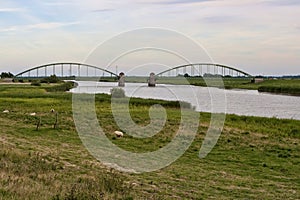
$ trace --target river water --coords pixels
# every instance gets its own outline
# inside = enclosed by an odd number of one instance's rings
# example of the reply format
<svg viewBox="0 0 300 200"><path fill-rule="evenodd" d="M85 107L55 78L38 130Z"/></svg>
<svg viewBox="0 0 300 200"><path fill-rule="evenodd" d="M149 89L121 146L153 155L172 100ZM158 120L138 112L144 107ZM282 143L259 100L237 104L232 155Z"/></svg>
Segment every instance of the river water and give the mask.
<svg viewBox="0 0 300 200"><path fill-rule="evenodd" d="M172 100L185 101L191 103L197 111L205 112L222 113L250 116L273 117L287 119L295 119L300 120L300 97L270 94L266 93L260 93L254 90L225 90L216 88L212 88L184 85L172 85L160 84L155 87L149 87L144 83L126 83L124 88L126 96L131 97L136 97L152 99ZM74 93L87 93L91 94L100 93L110 94L110 89L117 86L117 83L111 82L98 82L78 81L78 87L71 90Z"/></svg>

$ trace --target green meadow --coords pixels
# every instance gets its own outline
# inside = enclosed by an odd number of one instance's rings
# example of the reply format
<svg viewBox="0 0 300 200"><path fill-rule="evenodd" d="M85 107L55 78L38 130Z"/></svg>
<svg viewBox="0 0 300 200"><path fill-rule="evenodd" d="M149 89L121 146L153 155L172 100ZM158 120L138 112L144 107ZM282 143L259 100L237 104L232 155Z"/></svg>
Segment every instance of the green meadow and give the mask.
<svg viewBox="0 0 300 200"><path fill-rule="evenodd" d="M61 84L34 86L23 84L0 84L0 199L129 199L273 199L300 199L300 121L271 118L251 117L227 115L224 128L216 146L206 158L202 159L198 157L199 151L210 122L210 113L200 113L200 124L194 141L184 155L170 165L157 171L138 174L119 172L104 165L96 160L83 145L77 133L73 118L72 107L72 94L64 91L70 87ZM95 106L99 123L105 132L107 137L115 144L122 148L132 152L149 152L163 147L171 141L179 126L181 114L178 102L171 102L155 100L135 99L130 99L130 113L133 121L140 125L146 125L150 122L149 109L153 104L160 104L166 108L168 118L164 127L160 132L151 138L139 139L126 134L122 137L116 137L113 132L119 129L113 118L111 107L111 96L98 94L95 98ZM58 118L56 129L53 127ZM53 108L57 114L50 112ZM246 87L248 83L240 83Z"/></svg>

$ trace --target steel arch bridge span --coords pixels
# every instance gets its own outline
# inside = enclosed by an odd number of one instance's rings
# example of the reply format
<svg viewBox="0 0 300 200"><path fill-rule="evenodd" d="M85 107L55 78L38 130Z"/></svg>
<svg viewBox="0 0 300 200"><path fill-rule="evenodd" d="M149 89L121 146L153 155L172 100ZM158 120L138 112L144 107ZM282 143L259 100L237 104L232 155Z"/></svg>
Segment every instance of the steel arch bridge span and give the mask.
<svg viewBox="0 0 300 200"><path fill-rule="evenodd" d="M205 74L210 75L215 75L230 76L234 77L235 76L240 77L242 76L247 77L251 77L253 76L248 73L243 71L232 67L220 64L208 63L197 63L193 64L189 64L177 66L170 69L168 69L157 74L156 76L175 76L188 74L190 76L204 76Z"/></svg>
<svg viewBox="0 0 300 200"><path fill-rule="evenodd" d="M95 66L87 64L72 62L63 62L59 63L54 63L42 65L28 69L15 75L15 78L19 78L23 77L30 78L48 77L51 75L55 75L59 77L89 77L93 76L97 77L107 75L113 77L113 76L117 77L118 75L115 73L105 69Z"/></svg>

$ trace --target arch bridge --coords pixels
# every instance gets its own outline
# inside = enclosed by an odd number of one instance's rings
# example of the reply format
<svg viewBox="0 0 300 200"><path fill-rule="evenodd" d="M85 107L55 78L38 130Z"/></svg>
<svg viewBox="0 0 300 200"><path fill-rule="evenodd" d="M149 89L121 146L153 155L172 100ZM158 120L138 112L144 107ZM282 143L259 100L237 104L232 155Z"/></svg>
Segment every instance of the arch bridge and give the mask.
<svg viewBox="0 0 300 200"><path fill-rule="evenodd" d="M170 69L168 69L157 74L155 75L158 76L165 76L169 77L180 76L217 76L215 75L226 77L226 76L235 77L252 77L250 74L238 69L224 65L220 64L208 63L197 63L193 64L189 64L177 66Z"/></svg>
<svg viewBox="0 0 300 200"><path fill-rule="evenodd" d="M48 77L51 75L55 75L58 77L64 78L87 77L115 77L119 76L115 73L105 69L95 66L86 64L71 62L65 62L63 63L55 63L47 64L31 68L24 71L15 75L15 78L39 78Z"/></svg>
<svg viewBox="0 0 300 200"><path fill-rule="evenodd" d="M72 62L66 62L62 63L54 63L42 65L28 69L14 76L16 79L21 78L29 78L39 78L48 77L55 74L57 77L66 78L64 79L71 78L96 77L118 77L117 74L106 69L91 65L87 64L78 63ZM192 76L190 77L205 76L220 76L227 77L225 76L236 77L252 77L251 75L245 72L235 68L224 65L211 63L197 63L193 64L189 64L177 66L163 71L156 74L156 76L163 77ZM144 75L148 76L149 74Z"/></svg>

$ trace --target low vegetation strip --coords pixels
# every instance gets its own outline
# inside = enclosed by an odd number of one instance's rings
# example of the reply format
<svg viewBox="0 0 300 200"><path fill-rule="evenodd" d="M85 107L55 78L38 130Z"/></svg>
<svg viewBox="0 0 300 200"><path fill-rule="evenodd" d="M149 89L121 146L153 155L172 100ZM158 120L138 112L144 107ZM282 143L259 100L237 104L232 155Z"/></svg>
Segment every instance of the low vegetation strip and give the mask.
<svg viewBox="0 0 300 200"><path fill-rule="evenodd" d="M199 159L198 154L210 122L210 113L201 113L200 124L196 138L184 155L174 163L158 171L140 174L132 174L122 173L108 168L92 157L83 145L77 133L72 116L72 94L54 90L45 91L53 85L43 84L39 87L28 85L0 85L0 199L151 199L300 199L300 121L294 120L282 120L273 118L250 117L231 115L227 115L224 129L218 143L210 154L204 159ZM168 117L164 128L152 138L137 139L125 133L123 137L116 137L113 131L120 130L113 118L109 95L96 95L95 107L99 122L111 142L126 150L137 153L153 151L161 148L171 141L180 124L180 110L177 103L164 103ZM160 101L137 99L130 99L130 113L134 122L140 125L147 125L150 119L149 114L149 108ZM58 113L59 128L54 129L52 125L55 120L52 109ZM36 123L41 117L41 126L37 132ZM29 114L35 112L35 117Z"/></svg>
<svg viewBox="0 0 300 200"><path fill-rule="evenodd" d="M258 89L259 92L265 92L281 94L287 94L300 96L300 87L295 86L291 87L285 86L260 86Z"/></svg>

